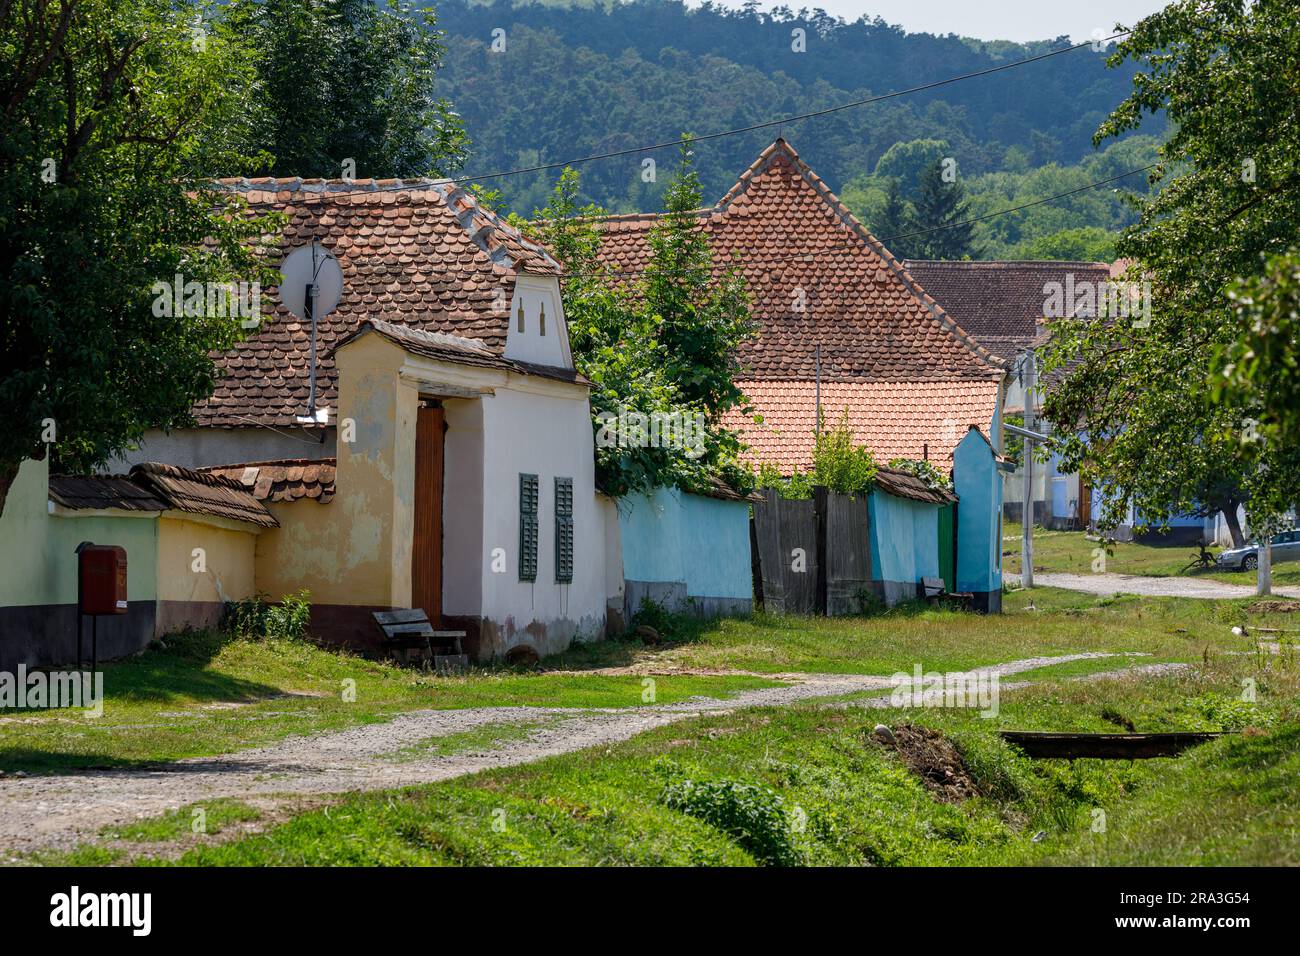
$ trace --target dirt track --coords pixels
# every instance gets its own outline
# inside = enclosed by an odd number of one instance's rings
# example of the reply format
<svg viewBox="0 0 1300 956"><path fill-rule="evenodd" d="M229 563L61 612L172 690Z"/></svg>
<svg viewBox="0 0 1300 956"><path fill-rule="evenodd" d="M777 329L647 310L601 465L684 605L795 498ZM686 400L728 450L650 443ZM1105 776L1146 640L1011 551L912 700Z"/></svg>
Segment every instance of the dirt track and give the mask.
<svg viewBox="0 0 1300 956"><path fill-rule="evenodd" d="M866 691L893 689L891 678L875 676L807 674L779 687L745 691L724 700L701 698L674 704L599 710L516 707L411 712L398 715L392 721L312 736L290 738L267 747L161 765L155 770L91 771L70 774L0 779L0 864L10 853L46 849L68 849L95 836L104 826L120 824L217 797L296 796L380 789L435 782L483 770L532 762L546 757L621 741L653 728L701 714L727 712L746 707L784 705ZM522 739L503 742L490 750L396 760L393 753L421 741L499 723L526 723L547 722ZM1005 677L1057 663L1116 655L1086 653L1060 656L1028 658L976 670ZM854 706L887 706L889 695L854 702Z"/></svg>
<svg viewBox="0 0 1300 956"><path fill-rule="evenodd" d="M1164 596L1200 599L1233 599L1255 597L1254 583L1240 585L1188 577L1159 577L1111 573L1093 574L1044 573L1035 571L1034 582L1037 586L1053 587L1108 596L1121 593L1149 596ZM1300 587L1275 587L1271 590L1277 595L1300 598ZM1004 578L1010 585L1019 585L1019 574L1004 574ZM1248 574L1243 580L1252 580Z"/></svg>

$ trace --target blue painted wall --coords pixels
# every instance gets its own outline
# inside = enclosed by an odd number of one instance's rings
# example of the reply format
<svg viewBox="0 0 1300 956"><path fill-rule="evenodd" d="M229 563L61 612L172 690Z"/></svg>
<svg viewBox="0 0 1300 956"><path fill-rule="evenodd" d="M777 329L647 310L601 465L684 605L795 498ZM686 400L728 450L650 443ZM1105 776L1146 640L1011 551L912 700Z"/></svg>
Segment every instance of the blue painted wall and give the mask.
<svg viewBox="0 0 1300 956"><path fill-rule="evenodd" d="M957 591L971 593L1001 591L1001 540L1002 480L992 448L978 431L971 429L954 450L954 486L959 499L957 511L957 533L958 545L956 579Z"/></svg>
<svg viewBox="0 0 1300 956"><path fill-rule="evenodd" d="M1052 516L1061 518L1073 517L1075 512L1070 506L1068 482L1067 478L1063 476L1053 476L1051 480L1052 500Z"/></svg>
<svg viewBox="0 0 1300 956"><path fill-rule="evenodd" d="M630 581L653 582L684 582L689 597L752 599L752 572L750 551L749 504L686 494L677 489L659 488L649 495L641 494L627 496L618 501L624 578Z"/></svg>
<svg viewBox="0 0 1300 956"><path fill-rule="evenodd" d="M640 581L685 581L685 574L681 543L681 518L680 493L674 489L658 488L649 494L629 495L618 500L618 511L621 537L624 579Z"/></svg>
<svg viewBox="0 0 1300 956"><path fill-rule="evenodd" d="M680 494L683 509L681 535L688 595L752 600L753 578L749 524L750 507L748 503Z"/></svg>
<svg viewBox="0 0 1300 956"><path fill-rule="evenodd" d="M1153 532L1163 527L1178 528L1204 528L1208 530L1213 526L1212 519L1181 513L1172 514L1167 524L1162 524L1151 519L1147 519L1136 509L1130 506L1126 524L1132 527L1136 527L1146 521ZM1104 489L1096 487L1091 489L1091 513L1095 521L1100 516L1107 500L1114 497L1107 494Z"/></svg>
<svg viewBox="0 0 1300 956"><path fill-rule="evenodd" d="M938 505L893 496L877 490L871 493L868 500L871 523L872 580L917 584L924 577L938 577Z"/></svg>

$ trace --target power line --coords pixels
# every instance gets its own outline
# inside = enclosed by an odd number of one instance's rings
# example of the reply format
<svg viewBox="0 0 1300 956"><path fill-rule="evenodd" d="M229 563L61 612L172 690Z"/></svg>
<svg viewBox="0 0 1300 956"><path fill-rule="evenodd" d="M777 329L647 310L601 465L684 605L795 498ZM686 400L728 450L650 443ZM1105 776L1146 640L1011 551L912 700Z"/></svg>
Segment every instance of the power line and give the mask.
<svg viewBox="0 0 1300 956"><path fill-rule="evenodd" d="M631 155L743 134L824 116L904 96L935 89L966 80L986 76L1115 40L1127 35L1132 31L1122 31L1106 38L1088 41L975 71L822 109L730 129L567 159L559 161L477 175L411 182L352 191L324 192L320 196L329 198L393 191L407 191L436 183L462 185L533 173L550 171L597 161Z"/></svg>
<svg viewBox="0 0 1300 956"><path fill-rule="evenodd" d="M1042 198L964 220L941 224L910 232L887 237L873 237L879 245L883 246L890 242L925 235L942 230L980 222L1045 204L1112 183L1125 178L1154 169L1159 164L1151 164L1051 196ZM801 252L766 258L746 257L742 264L760 266L798 260L810 260L820 256L843 251L854 251L861 247L862 241L851 241L830 246L814 252ZM646 274L649 269L631 269L623 270L587 272L565 272L560 274L562 278L635 276ZM670 270L657 274L672 274Z"/></svg>
<svg viewBox="0 0 1300 956"><path fill-rule="evenodd" d="M819 110L722 131L670 140L651 145L611 151L568 160L477 176L452 179L452 183L460 184L478 182L515 175L552 170L617 157L742 134L823 116L903 96L934 89L965 80L989 75L1070 52L1099 43L1107 43L1131 32L1123 31L1105 39L1089 41L976 71Z"/></svg>

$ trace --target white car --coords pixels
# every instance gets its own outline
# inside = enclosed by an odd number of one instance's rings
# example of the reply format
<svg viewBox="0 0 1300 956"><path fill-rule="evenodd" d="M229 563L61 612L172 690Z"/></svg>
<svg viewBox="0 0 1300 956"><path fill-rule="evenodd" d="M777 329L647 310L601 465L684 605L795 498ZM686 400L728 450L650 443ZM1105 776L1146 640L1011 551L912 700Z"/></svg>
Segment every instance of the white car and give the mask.
<svg viewBox="0 0 1300 956"><path fill-rule="evenodd" d="M1216 557L1216 563L1223 568L1246 571L1255 570L1258 566L1259 546L1257 542L1251 542L1241 547L1226 549ZM1271 540L1271 563L1300 560L1300 531L1292 530L1274 535Z"/></svg>

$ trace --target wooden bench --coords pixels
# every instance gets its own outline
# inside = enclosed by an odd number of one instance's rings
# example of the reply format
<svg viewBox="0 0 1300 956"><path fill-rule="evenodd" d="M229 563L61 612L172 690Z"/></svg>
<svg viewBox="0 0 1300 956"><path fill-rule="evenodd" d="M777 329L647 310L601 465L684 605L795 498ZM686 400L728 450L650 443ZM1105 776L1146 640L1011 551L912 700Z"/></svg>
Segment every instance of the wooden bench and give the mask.
<svg viewBox="0 0 1300 956"><path fill-rule="evenodd" d="M918 588L921 597L929 603L936 605L942 602L954 604L962 608L969 608L973 602L973 594L967 593L951 593L946 591L946 586L942 578L932 577L923 577Z"/></svg>
<svg viewBox="0 0 1300 956"><path fill-rule="evenodd" d="M440 673L460 671L468 667L468 659L462 649L462 639L466 636L464 631L434 630L424 610L418 608L371 612L384 635L383 646L386 653L408 666L413 656L422 661L431 660L435 670Z"/></svg>

